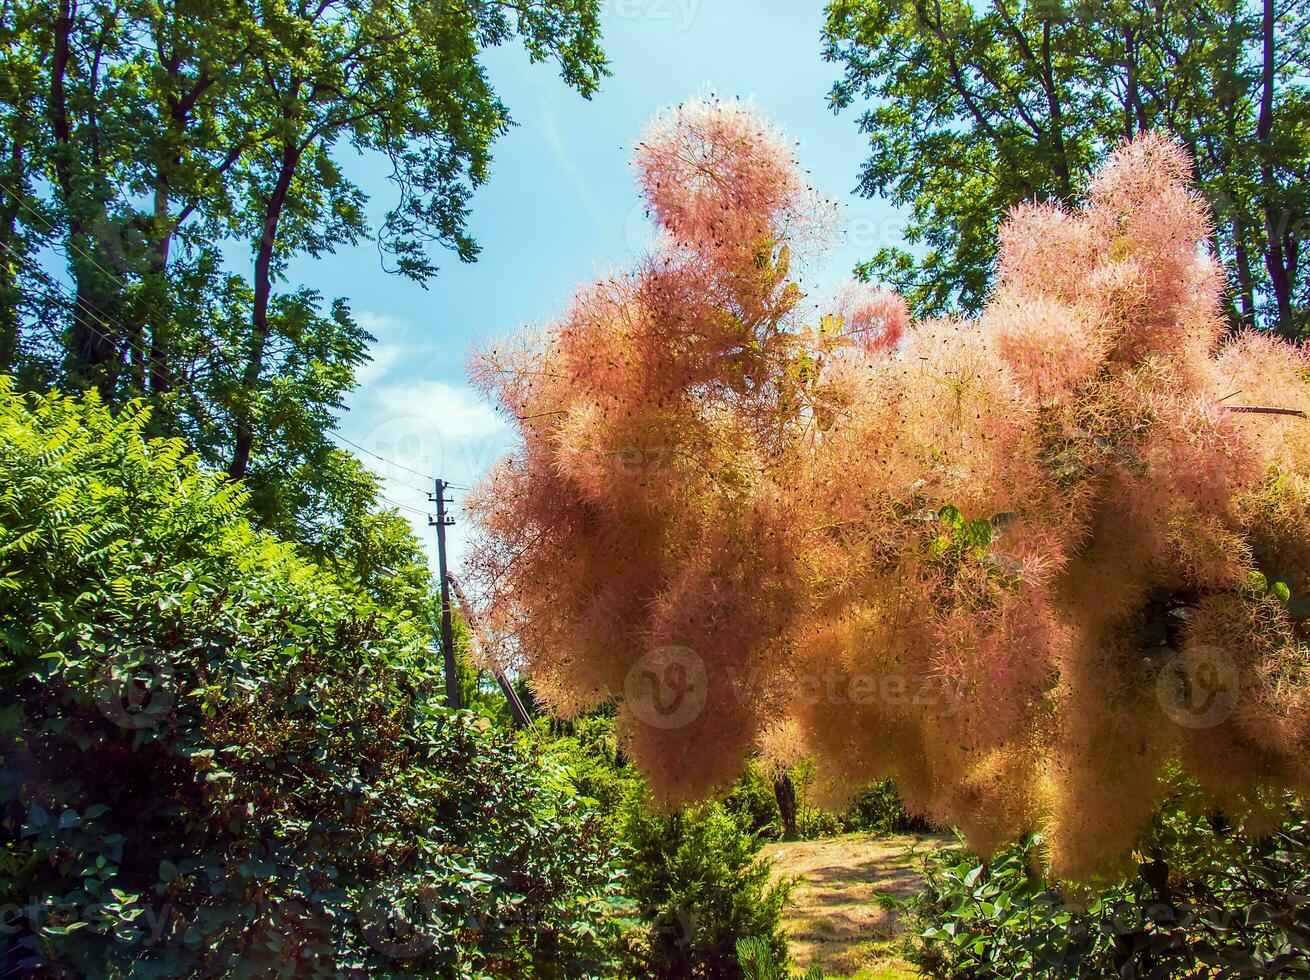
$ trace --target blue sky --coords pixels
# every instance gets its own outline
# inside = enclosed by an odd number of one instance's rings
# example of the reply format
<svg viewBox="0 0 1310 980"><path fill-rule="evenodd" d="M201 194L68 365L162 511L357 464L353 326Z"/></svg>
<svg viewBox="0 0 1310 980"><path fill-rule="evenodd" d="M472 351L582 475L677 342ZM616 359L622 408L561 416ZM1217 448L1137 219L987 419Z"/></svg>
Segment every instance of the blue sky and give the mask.
<svg viewBox="0 0 1310 980"><path fill-rule="evenodd" d="M842 204L845 231L808 280L819 294L879 247L900 241L901 220L886 202L860 199L852 192L867 148L850 111L835 117L825 99L839 69L821 60L822 3L817 0L603 0L604 45L613 72L590 102L565 87L550 64L531 65L516 46L490 51L485 60L495 86L518 125L495 145L492 177L475 197L469 227L483 250L476 264L464 265L448 254L428 290L383 272L374 246L366 245L317 260L298 260L290 270L291 280L349 300L359 319L378 339L340 428L342 436L401 465L392 466L361 452L359 457L386 478L385 495L415 511L402 510L428 543L423 472L469 486L512 445L512 432L466 382L465 369L471 350L526 325L546 323L563 309L576 287L632 260L651 239L627 162L634 143L653 114L700 92L751 99L799 142L798 155L816 187ZM393 198L380 160L358 159L352 170L381 214ZM466 546L462 521L450 533L456 562Z"/></svg>

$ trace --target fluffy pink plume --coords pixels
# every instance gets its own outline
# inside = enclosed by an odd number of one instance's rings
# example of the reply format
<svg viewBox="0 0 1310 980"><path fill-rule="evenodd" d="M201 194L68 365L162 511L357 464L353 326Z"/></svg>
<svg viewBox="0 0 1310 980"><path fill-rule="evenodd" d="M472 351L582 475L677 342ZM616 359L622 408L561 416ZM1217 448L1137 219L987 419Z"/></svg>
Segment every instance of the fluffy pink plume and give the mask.
<svg viewBox="0 0 1310 980"><path fill-rule="evenodd" d="M482 489L476 508L481 542L472 564L489 620L509 634L538 695L565 714L615 700L628 749L661 795L687 800L728 784L752 752L816 759L823 787L834 799L889 775L917 811L961 827L982 851L1024 831L1043 830L1056 873L1086 879L1121 861L1150 817L1170 761L1186 766L1230 813L1240 813L1273 783L1310 791L1310 686L1305 629L1285 600L1310 594L1310 428L1306 354L1263 335L1224 339L1219 276L1206 240L1210 217L1187 183L1188 159L1174 142L1147 135L1117 150L1079 208L1020 207L1001 228L996 288L978 320L911 323L899 296L852 285L812 323L803 318L789 255L823 226L828 209L806 185L785 138L739 103L691 102L655 122L635 160L650 212L667 234L632 271L584 289L553 328L476 360L474 377L517 420L523 444Z"/></svg>
<svg viewBox="0 0 1310 980"><path fill-rule="evenodd" d="M735 265L762 237L780 241L812 233L826 204L806 187L786 136L741 102L709 99L688 102L655 120L637 147L634 165L650 213L675 244L707 260Z"/></svg>
<svg viewBox="0 0 1310 980"><path fill-rule="evenodd" d="M844 285L837 295L834 312L842 318L844 333L851 338L862 348L870 353L895 347L909 325L909 313L906 301L893 291L852 282Z"/></svg>

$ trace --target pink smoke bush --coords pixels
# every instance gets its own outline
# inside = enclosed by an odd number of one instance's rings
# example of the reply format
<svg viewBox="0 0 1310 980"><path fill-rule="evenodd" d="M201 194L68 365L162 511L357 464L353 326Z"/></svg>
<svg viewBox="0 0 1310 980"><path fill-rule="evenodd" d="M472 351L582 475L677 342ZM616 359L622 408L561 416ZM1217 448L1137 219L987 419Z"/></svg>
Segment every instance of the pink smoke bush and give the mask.
<svg viewBox="0 0 1310 980"><path fill-rule="evenodd" d="M477 357L474 377L517 422L523 445L494 472L476 499L481 544L471 564L489 621L508 637L538 696L566 715L615 699L627 748L662 796L691 799L726 785L755 751L785 762L810 755L833 800L892 776L912 809L962 829L983 852L1024 831L1043 830L1054 872L1081 880L1111 868L1130 848L1161 798L1164 767L1181 763L1229 813L1258 825L1270 786L1310 790L1310 675L1298 601L1310 590L1310 420L1290 414L1233 411L1258 406L1310 412L1310 362L1300 349L1259 334L1224 340L1220 274L1206 241L1210 221L1181 148L1162 136L1144 136L1116 151L1079 207L1022 206L1003 224L995 290L977 320L910 323L903 300L866 286L849 286L816 322L805 322L789 255L825 226L832 209L807 187L785 139L738 103L691 102L654 123L635 160L647 207L665 235L632 271L583 289L555 326Z"/></svg>

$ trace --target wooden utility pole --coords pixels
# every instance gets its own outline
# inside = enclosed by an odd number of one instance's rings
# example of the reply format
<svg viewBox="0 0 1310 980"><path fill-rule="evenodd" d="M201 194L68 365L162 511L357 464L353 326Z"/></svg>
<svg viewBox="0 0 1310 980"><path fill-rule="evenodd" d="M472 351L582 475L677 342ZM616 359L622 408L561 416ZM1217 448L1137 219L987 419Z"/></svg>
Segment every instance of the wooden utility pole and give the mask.
<svg viewBox="0 0 1310 980"><path fill-rule="evenodd" d="M453 576L447 576L454 591L465 621L480 645L482 653L508 704L516 727L525 728L535 733L537 728L512 684L500 665L490 638L483 628L465 594Z"/></svg>
<svg viewBox="0 0 1310 980"><path fill-rule="evenodd" d="M453 518L448 517L445 510L447 482L438 478L435 482L435 493L431 498L436 504L437 516L435 520L429 520L429 524L436 527L439 565L441 605L440 629L447 703L450 708L458 710L462 708L453 639L447 563L445 528L454 523Z"/></svg>

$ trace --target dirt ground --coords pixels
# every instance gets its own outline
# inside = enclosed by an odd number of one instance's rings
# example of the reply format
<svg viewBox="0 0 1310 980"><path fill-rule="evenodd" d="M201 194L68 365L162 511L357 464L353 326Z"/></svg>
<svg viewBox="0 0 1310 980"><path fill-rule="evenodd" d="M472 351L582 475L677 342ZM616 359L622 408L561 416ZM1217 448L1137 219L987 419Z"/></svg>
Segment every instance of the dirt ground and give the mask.
<svg viewBox="0 0 1310 980"><path fill-rule="evenodd" d="M918 976L915 969L896 955L896 945L903 928L896 915L878 906L875 896L880 893L903 897L913 893L921 883L915 853L947 843L946 839L927 835L910 835L882 838L867 834L852 834L823 840L773 843L762 850L774 863L775 876L797 880L784 913L784 926L796 966L804 968L817 963L829 978L851 977L860 980L895 980Z"/></svg>

